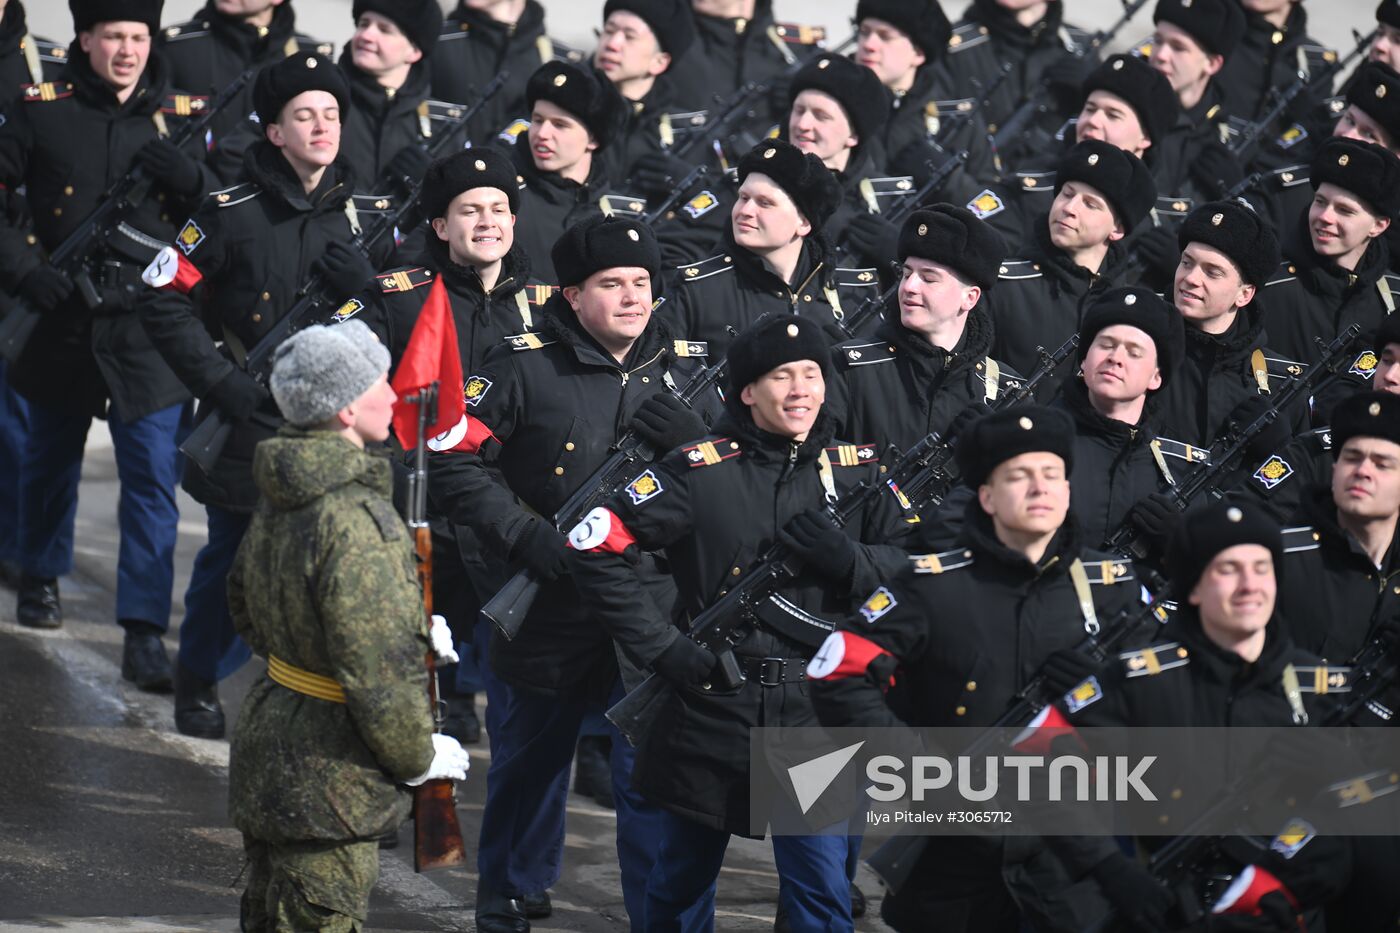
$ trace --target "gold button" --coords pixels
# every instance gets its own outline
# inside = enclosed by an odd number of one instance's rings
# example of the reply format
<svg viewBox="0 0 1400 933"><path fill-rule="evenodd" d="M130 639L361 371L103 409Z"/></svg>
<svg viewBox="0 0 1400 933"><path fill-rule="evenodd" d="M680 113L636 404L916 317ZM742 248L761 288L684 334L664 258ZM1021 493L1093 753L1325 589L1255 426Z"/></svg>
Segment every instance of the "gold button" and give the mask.
<svg viewBox="0 0 1400 933"><path fill-rule="evenodd" d="M261 319L261 315L259 313L255 313L251 315L251 320L255 323L260 323Z"/></svg>
<svg viewBox="0 0 1400 933"><path fill-rule="evenodd" d="M575 448L575 444L572 442L567 442L565 445L565 451L573 451Z"/></svg>
<svg viewBox="0 0 1400 933"><path fill-rule="evenodd" d="M1272 44L1280 44L1284 38L1283 32L1275 30L1271 37Z"/></svg>
<svg viewBox="0 0 1400 933"><path fill-rule="evenodd" d="M977 688L977 683L974 681L968 681L965 687L966 691L971 692L975 692Z"/></svg>
<svg viewBox="0 0 1400 933"><path fill-rule="evenodd" d="M70 196L74 194L74 189L70 184L63 189L65 195Z"/></svg>
<svg viewBox="0 0 1400 933"><path fill-rule="evenodd" d="M562 466L557 466L554 470L555 475L563 475L565 471Z"/></svg>
<svg viewBox="0 0 1400 933"><path fill-rule="evenodd" d="M741 568L736 566L732 568L731 573L732 576L739 576L741 572Z"/></svg>
<svg viewBox="0 0 1400 933"><path fill-rule="evenodd" d="M30 235L26 236L26 243L31 246L37 245L37 237L31 233Z"/></svg>
<svg viewBox="0 0 1400 933"><path fill-rule="evenodd" d="M270 301L271 297L270 292L264 291L261 296L262 301Z"/></svg>
<svg viewBox="0 0 1400 933"><path fill-rule="evenodd" d="M967 711L967 707L959 705L955 710L955 714L960 717L965 716Z"/></svg>
<svg viewBox="0 0 1400 933"><path fill-rule="evenodd" d="M1178 800L1182 799L1183 793L1182 789L1177 788L1172 790L1170 795L1173 800Z"/></svg>
<svg viewBox="0 0 1400 933"><path fill-rule="evenodd" d="M1166 815L1161 815L1158 819L1159 824L1164 826L1169 823L1169 817Z"/></svg>
<svg viewBox="0 0 1400 933"><path fill-rule="evenodd" d="M881 464L879 468L879 473L883 474L887 472L888 468L885 464Z"/></svg>
<svg viewBox="0 0 1400 933"><path fill-rule="evenodd" d="M61 207L56 207L53 211L53 216L57 217L61 216L63 212Z"/></svg>
<svg viewBox="0 0 1400 933"><path fill-rule="evenodd" d="M161 203L165 202L165 197L164 193L158 193L156 197L157 201ZM71 195L71 187L68 191Z"/></svg>

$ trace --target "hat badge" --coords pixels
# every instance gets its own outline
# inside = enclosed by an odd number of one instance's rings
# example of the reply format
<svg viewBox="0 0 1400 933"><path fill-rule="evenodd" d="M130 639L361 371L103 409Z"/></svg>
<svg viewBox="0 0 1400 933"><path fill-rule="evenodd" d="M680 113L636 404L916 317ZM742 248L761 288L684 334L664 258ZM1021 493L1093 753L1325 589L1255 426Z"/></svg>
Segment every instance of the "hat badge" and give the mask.
<svg viewBox="0 0 1400 933"><path fill-rule="evenodd" d="M1226 517L1230 522L1237 523L1243 520L1243 511L1237 507L1230 507L1226 513Z"/></svg>
<svg viewBox="0 0 1400 933"><path fill-rule="evenodd" d="M789 337L796 338L799 334L799 327L795 324L789 324L786 329L786 332Z"/></svg>
<svg viewBox="0 0 1400 933"><path fill-rule="evenodd" d="M1379 416L1381 412L1381 406L1379 402L1372 402L1367 409L1370 416Z"/></svg>
<svg viewBox="0 0 1400 933"><path fill-rule="evenodd" d="M630 239L635 242L639 242L640 238L638 232L634 229L627 230L627 234Z"/></svg>
<svg viewBox="0 0 1400 933"><path fill-rule="evenodd" d="M1182 0L1181 5L1183 9L1190 9L1194 0Z"/></svg>
<svg viewBox="0 0 1400 933"><path fill-rule="evenodd" d="M314 69L319 66L317 60L313 57L308 57L305 64L308 69Z"/></svg>
<svg viewBox="0 0 1400 933"><path fill-rule="evenodd" d="M1350 158L1348 154L1343 154L1339 156L1337 164L1342 167L1346 167L1350 163Z"/></svg>
<svg viewBox="0 0 1400 933"><path fill-rule="evenodd" d="M827 69L830 65L830 59L824 58L818 64L818 69L821 70Z"/></svg>
<svg viewBox="0 0 1400 933"><path fill-rule="evenodd" d="M553 80L554 87L563 87L568 81L567 75L559 74Z"/></svg>
<svg viewBox="0 0 1400 933"><path fill-rule="evenodd" d="M1211 224L1217 227L1221 225L1224 219L1223 213L1215 213L1211 219Z"/></svg>
<svg viewBox="0 0 1400 933"><path fill-rule="evenodd" d="M920 224L917 230L918 236L923 237L927 236L928 230L928 224Z"/></svg>
<svg viewBox="0 0 1400 933"><path fill-rule="evenodd" d="M1375 92L1375 96L1378 98L1383 98L1386 96L1387 90L1385 85L1381 84L1376 87Z"/></svg>
<svg viewBox="0 0 1400 933"><path fill-rule="evenodd" d="M775 156L777 151L776 148L771 147L764 151L763 158L766 159L770 159Z"/></svg>
<svg viewBox="0 0 1400 933"><path fill-rule="evenodd" d="M1114 61L1112 65L1112 69L1116 71L1121 71L1124 66L1124 60L1120 58Z"/></svg>
<svg viewBox="0 0 1400 933"><path fill-rule="evenodd" d="M1096 152L1088 156L1087 160L1087 164L1091 166L1097 165L1099 161L1099 156Z"/></svg>
<svg viewBox="0 0 1400 933"><path fill-rule="evenodd" d="M1125 306L1131 306L1136 303L1137 297L1135 294L1129 294L1125 296L1124 301Z"/></svg>
<svg viewBox="0 0 1400 933"><path fill-rule="evenodd" d="M1024 430L1030 430L1034 427L1034 423L1030 417L1022 416L1018 422L1019 426Z"/></svg>
<svg viewBox="0 0 1400 933"><path fill-rule="evenodd" d="M485 171L487 167L485 161L479 159L474 161L474 166L477 171Z"/></svg>

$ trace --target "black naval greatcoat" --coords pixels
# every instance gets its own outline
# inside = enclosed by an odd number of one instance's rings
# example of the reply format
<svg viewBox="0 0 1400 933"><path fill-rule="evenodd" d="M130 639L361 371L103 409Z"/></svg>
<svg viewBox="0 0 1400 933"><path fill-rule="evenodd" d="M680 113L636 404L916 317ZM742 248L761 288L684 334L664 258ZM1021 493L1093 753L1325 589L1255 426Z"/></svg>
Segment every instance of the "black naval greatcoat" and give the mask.
<svg viewBox="0 0 1400 933"><path fill-rule="evenodd" d="M237 17L222 14L211 0L191 20L164 28L158 35L159 46L171 63L173 83L191 92L214 97L249 68L259 69L295 54L318 54L331 59L335 46L295 31L295 12L290 2L274 7L272 22L266 27L254 26ZM253 110L253 81L249 81L237 98L215 117L210 127L214 140L220 140L244 121Z"/></svg>
<svg viewBox="0 0 1400 933"><path fill-rule="evenodd" d="M584 331L562 295L554 295L537 316L538 332L497 345L466 379L467 416L461 429L436 442L429 458L430 494L435 513L474 532L501 585L521 562L514 560L536 523L546 522L610 455L614 442L627 432L636 409L650 396L684 385L705 363L704 356L689 356L690 345L678 342L657 314L621 365ZM614 631L584 611L574 580L567 574L544 586L514 641L493 636L490 661L498 676L515 686L549 694L591 689L601 699L618 674L612 638L627 641L639 630L635 623ZM663 577L652 558L644 556L642 572L652 587Z"/></svg>
<svg viewBox="0 0 1400 933"><path fill-rule="evenodd" d="M807 237L791 284L781 280L756 254L734 244L731 233L724 234L724 253L681 268L668 305L663 312L677 322L675 330L707 342L716 360L725 354L732 339L729 327L740 333L767 313L792 313L813 319L827 331L833 344L849 336L840 328L839 320L858 307L866 298L879 295L879 279L875 270L837 268L821 236Z"/></svg>
<svg viewBox="0 0 1400 933"><path fill-rule="evenodd" d="M930 344L926 338L900 325L897 298L886 310L887 319L870 338L855 338L836 345L832 352L837 375L828 387L828 405L840 414L840 436L866 438L884 455L892 445L903 453L933 431L946 434L949 424L962 411L976 401L994 402L1002 393L1018 387L1020 377L989 356L992 340L991 324L981 302L969 312L962 336L951 352Z"/></svg>
<svg viewBox="0 0 1400 933"><path fill-rule="evenodd" d="M164 58L154 51L135 90L124 104L95 72L74 41L60 81L29 86L0 129L0 184L11 193L23 186L33 220L32 228L7 224L0 229L0 286L11 291L55 249L91 215L107 189L133 166L137 152L148 143L176 132L190 102L172 91ZM134 307L138 295L146 289L139 276L215 179L203 166L203 143L191 143L191 155L199 162L203 179L198 193L176 192L157 181L146 198L126 219L130 233L114 236L96 251L88 264L104 304L91 311L76 290L63 304L41 318L24 353L8 373L13 386L28 399L76 414L105 415L109 398L117 416L128 422L187 400L188 393L145 336Z"/></svg>
<svg viewBox="0 0 1400 933"><path fill-rule="evenodd" d="M732 398L727 413L711 435L673 451L607 502L608 541L596 540L572 561L588 613L616 627L638 616L637 578L628 552L637 549L663 551L679 590L674 620L663 618L644 605L648 652L653 659L680 635L671 623L685 624L722 596L777 539L779 531L798 514L822 505L831 491L842 496L862 482L877 482L879 459L872 446L834 440L834 422L822 414L806 440L799 442L761 430ZM806 613L825 621L821 626L788 614L750 625L734 652L748 679L734 692L705 685L676 688L638 747L633 783L648 799L701 824L739 835L750 835L749 729L759 726L816 726L805 678L806 664L833 624L906 557L895 546L858 544L852 572L844 581L806 569L777 593ZM901 524L893 497L879 494L845 526L845 534L861 543L898 540Z"/></svg>
<svg viewBox="0 0 1400 933"><path fill-rule="evenodd" d="M1302 75L1311 83L1322 70L1336 60L1336 52L1323 46L1307 34L1308 18L1303 3L1291 4L1285 24L1278 28L1261 14L1244 9L1246 27L1242 40L1226 58L1223 68L1211 82L1221 84L1226 111L1245 121L1256 121L1275 105L1275 95L1290 87ZM1315 102L1332 94L1332 81L1310 90L1304 95ZM1295 108L1304 104L1295 101Z"/></svg>
<svg viewBox="0 0 1400 933"><path fill-rule="evenodd" d="M202 278L187 294L173 288L145 289L139 302L140 321L151 342L186 387L208 407L215 385L250 380L240 360L296 303L296 294L311 275L311 266L332 242L348 242L353 236L348 203L361 227L371 225L391 202L377 195L356 195L354 172L339 161L327 169L318 188L308 196L283 155L268 142L259 143L245 153L247 182L210 194L173 240L182 257ZM234 422L232 433L212 473L207 475L191 463L184 469L183 487L199 502L236 512L251 513L259 498L251 472L254 449L261 440L273 436L283 420L270 396L249 419ZM364 306L354 298L339 309L338 317L350 317ZM380 248L381 262L390 244Z"/></svg>

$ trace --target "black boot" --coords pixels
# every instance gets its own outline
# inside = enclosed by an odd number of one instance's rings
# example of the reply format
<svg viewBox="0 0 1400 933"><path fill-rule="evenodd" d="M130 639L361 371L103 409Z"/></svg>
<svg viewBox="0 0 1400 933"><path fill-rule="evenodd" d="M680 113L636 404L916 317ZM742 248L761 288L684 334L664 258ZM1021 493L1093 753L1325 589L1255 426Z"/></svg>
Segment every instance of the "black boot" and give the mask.
<svg viewBox="0 0 1400 933"><path fill-rule="evenodd" d="M526 917L531 920L549 918L552 914L552 900L547 890L536 894L517 895L515 899L521 906Z"/></svg>
<svg viewBox="0 0 1400 933"><path fill-rule="evenodd" d="M852 881L850 894L851 912L853 920L861 918L865 915L867 908L866 898L860 888Z"/></svg>
<svg viewBox="0 0 1400 933"><path fill-rule="evenodd" d="M475 914L476 928L481 933L529 933L531 926L521 902L517 899L479 884Z"/></svg>
<svg viewBox="0 0 1400 933"><path fill-rule="evenodd" d="M22 572L17 562L6 560L0 560L0 586L4 586L18 590L22 576Z"/></svg>
<svg viewBox="0 0 1400 933"><path fill-rule="evenodd" d="M131 681L141 690L157 693L168 693L172 687L172 669L165 647L161 639L161 630L153 624L134 620L125 620L121 623L125 629L122 666L122 678Z"/></svg>
<svg viewBox="0 0 1400 933"><path fill-rule="evenodd" d="M612 789L610 758L611 743L607 736L582 736L578 741L575 761L576 765L573 789L574 793L591 798L601 806L611 809L615 808Z"/></svg>
<svg viewBox="0 0 1400 933"><path fill-rule="evenodd" d="M225 734L225 718L217 693L217 684L204 681L177 663L174 677L175 697L175 718L177 730L184 735L213 739L223 738Z"/></svg>
<svg viewBox="0 0 1400 933"><path fill-rule="evenodd" d="M442 727L442 732L455 738L463 745L474 745L480 743L481 733L481 725L475 709L475 694L453 694L444 696L447 708Z"/></svg>
<svg viewBox="0 0 1400 933"><path fill-rule="evenodd" d="M30 628L53 629L61 627L63 619L57 579L37 577L23 572L19 582L16 617L19 624Z"/></svg>

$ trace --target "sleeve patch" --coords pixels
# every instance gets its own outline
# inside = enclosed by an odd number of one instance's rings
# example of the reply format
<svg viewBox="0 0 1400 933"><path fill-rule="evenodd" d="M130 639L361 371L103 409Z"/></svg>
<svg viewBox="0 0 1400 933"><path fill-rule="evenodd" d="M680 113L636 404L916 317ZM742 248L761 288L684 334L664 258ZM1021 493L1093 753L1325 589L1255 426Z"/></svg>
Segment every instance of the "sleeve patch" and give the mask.
<svg viewBox="0 0 1400 933"><path fill-rule="evenodd" d="M510 145L515 145L519 137L529 129L529 122L523 119L517 119L510 124L503 130L499 133L497 138L501 141Z"/></svg>
<svg viewBox="0 0 1400 933"><path fill-rule="evenodd" d="M1295 472L1293 467L1279 455L1273 454L1253 473L1253 478L1267 490L1273 489L1288 479Z"/></svg>
<svg viewBox="0 0 1400 933"><path fill-rule="evenodd" d="M176 239L179 247L186 256L191 255L206 238L206 235L194 220L190 218L179 232Z"/></svg>
<svg viewBox="0 0 1400 933"><path fill-rule="evenodd" d="M477 408L493 385L493 381L478 375L471 375L464 385L463 393L465 403L471 407Z"/></svg>
<svg viewBox="0 0 1400 933"><path fill-rule="evenodd" d="M1377 355L1373 349L1366 349L1354 361L1349 372L1354 375L1369 379L1373 376L1379 362Z"/></svg>
<svg viewBox="0 0 1400 933"><path fill-rule="evenodd" d="M352 298L340 307L332 317L333 323L340 323L349 319L361 311L365 307L363 302L358 299Z"/></svg>
<svg viewBox="0 0 1400 933"><path fill-rule="evenodd" d="M881 618L886 615L898 605L897 599L886 587L881 586L870 596L860 608L859 612L867 625L873 625Z"/></svg>
<svg viewBox="0 0 1400 933"><path fill-rule="evenodd" d="M807 669L808 679L832 681L853 677L863 677L873 661L882 655L889 654L881 646L855 633L839 631L830 634L809 663Z"/></svg>
<svg viewBox="0 0 1400 933"><path fill-rule="evenodd" d="M1280 854L1286 859L1290 859L1316 836L1316 830L1311 824L1304 820L1295 818L1290 821L1270 845L1271 850Z"/></svg>
<svg viewBox="0 0 1400 933"><path fill-rule="evenodd" d="M1097 677L1091 675L1082 683L1065 694L1064 701L1068 710L1071 714L1076 713L1102 698L1104 694Z"/></svg>
<svg viewBox="0 0 1400 933"><path fill-rule="evenodd" d="M664 488L652 470L648 469L627 485L626 491L633 505L640 505L661 494Z"/></svg>
<svg viewBox="0 0 1400 933"><path fill-rule="evenodd" d="M1005 205L998 195L989 189L985 189L967 203L966 208L978 217L983 219L997 214L1005 210Z"/></svg>
<svg viewBox="0 0 1400 933"><path fill-rule="evenodd" d="M600 506L590 511L568 535L569 546L578 551L599 551L615 554L622 554L627 548L636 544L636 540L617 516L606 508Z"/></svg>
<svg viewBox="0 0 1400 933"><path fill-rule="evenodd" d="M683 206L683 211L693 219L698 219L711 211L719 205L719 200L712 192L707 189L702 191Z"/></svg>

